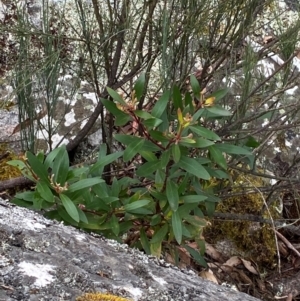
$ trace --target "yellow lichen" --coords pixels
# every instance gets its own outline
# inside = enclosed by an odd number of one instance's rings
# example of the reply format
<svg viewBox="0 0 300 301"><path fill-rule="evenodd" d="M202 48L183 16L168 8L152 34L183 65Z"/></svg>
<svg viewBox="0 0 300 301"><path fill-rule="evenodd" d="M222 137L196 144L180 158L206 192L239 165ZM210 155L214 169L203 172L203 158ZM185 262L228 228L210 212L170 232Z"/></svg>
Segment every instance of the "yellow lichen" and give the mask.
<svg viewBox="0 0 300 301"><path fill-rule="evenodd" d="M131 300L121 297L110 294L106 294L97 292L98 293L87 293L84 295L77 298L76 301L129 301Z"/></svg>

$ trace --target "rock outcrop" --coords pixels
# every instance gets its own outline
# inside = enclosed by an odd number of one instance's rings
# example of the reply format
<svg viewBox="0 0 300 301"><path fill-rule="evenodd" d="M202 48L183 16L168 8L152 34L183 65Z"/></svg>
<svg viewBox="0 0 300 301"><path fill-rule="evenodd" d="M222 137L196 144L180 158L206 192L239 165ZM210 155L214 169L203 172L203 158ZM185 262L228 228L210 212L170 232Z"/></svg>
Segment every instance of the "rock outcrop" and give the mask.
<svg viewBox="0 0 300 301"><path fill-rule="evenodd" d="M46 219L38 213L14 206L0 199L0 299L5 301L22 300L38 301L45 300L53 301L64 300L73 300L87 292L95 291L100 292L107 292L136 301L162 301L172 300L189 301L204 300L215 301L238 300L253 301L258 299L199 278L193 271L182 270L155 258L151 258L136 250L131 249L114 241L107 240L97 235L90 235L57 222Z"/></svg>

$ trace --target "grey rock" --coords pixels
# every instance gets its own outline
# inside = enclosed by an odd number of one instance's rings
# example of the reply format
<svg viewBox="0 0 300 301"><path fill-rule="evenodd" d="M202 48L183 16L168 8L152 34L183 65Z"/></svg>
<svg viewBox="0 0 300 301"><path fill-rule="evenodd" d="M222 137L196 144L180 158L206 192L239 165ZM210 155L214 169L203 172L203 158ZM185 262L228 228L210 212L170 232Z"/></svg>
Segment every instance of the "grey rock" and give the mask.
<svg viewBox="0 0 300 301"><path fill-rule="evenodd" d="M239 300L248 301L259 300L250 296L199 278L196 274L167 265L162 261L145 255L139 251L97 235L88 234L54 221L47 220L38 213L14 206L0 199L0 300L6 301L21 300L39 301L44 300L54 301L63 300L76 300L76 297L90 291L109 292L136 301L180 301L206 300L213 301Z"/></svg>

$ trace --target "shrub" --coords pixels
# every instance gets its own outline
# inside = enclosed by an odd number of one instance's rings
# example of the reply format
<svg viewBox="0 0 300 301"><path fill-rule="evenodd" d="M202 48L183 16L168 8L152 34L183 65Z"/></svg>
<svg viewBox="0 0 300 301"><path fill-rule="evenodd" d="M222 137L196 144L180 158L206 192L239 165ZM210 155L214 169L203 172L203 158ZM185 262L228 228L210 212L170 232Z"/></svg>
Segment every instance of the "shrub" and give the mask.
<svg viewBox="0 0 300 301"><path fill-rule="evenodd" d="M205 120L218 120L227 118L232 114L218 105L218 101L228 92L224 89L216 92L204 99L197 79L192 75L190 81L192 92L182 96L177 87L170 91L166 91L149 111L139 110L136 106L144 91L145 77L143 74L136 83L130 100L126 100L113 90L106 88L112 100L102 99L103 105L114 117L116 126L121 127L128 123L132 124L134 135L115 134L113 138L126 148L107 154L106 144L100 146L97 162L90 166L78 167L70 167L67 150L64 146L55 149L46 156L42 153L34 155L30 152L26 153L26 161L10 161L11 165L18 166L26 177L37 183L34 190L17 194L13 202L19 205L39 210L46 210L45 216L65 221L69 224L89 231L93 231L144 250L148 254L159 256L164 248L175 250L181 244L200 264L206 265L201 255L204 251L204 241L201 233L207 223L205 216L212 215L219 200L213 188L217 179L228 179L226 156L230 155L240 160L251 155L250 151L240 146L222 142L217 134L203 126ZM189 247L187 241L197 241L198 250ZM104 181L105 171L109 165L111 176Z"/></svg>

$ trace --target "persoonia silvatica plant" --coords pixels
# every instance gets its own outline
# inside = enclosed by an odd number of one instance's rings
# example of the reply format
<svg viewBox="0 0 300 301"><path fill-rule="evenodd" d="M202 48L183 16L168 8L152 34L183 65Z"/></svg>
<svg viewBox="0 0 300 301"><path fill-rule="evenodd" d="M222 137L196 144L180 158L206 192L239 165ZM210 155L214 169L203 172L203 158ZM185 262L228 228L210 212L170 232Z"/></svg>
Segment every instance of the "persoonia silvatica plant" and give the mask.
<svg viewBox="0 0 300 301"><path fill-rule="evenodd" d="M24 175L37 183L35 190L17 194L13 202L20 205L37 209L46 209L46 216L62 220L74 226L90 231L96 232L138 248L142 249L148 254L160 256L162 251L172 249L174 255L179 246L184 247L199 264L206 265L202 256L205 248L202 232L207 223L205 216L211 216L219 199L209 184L229 177L227 171L227 155L244 157L251 156L251 152L240 146L223 143L217 134L211 130L203 127L203 120L229 117L231 113L218 106L218 101L227 93L226 89L220 90L205 98L195 77L191 76L190 80L192 91L182 97L177 87L162 94L152 108L147 111L136 109L144 89L145 76L142 74L136 83L130 100L125 100L115 91L107 87L111 99L102 99L103 105L115 117L115 126L121 127L132 122L135 134L115 134L113 138L124 146L124 150L107 155L107 146L101 144L97 162L92 165L83 167L69 167L68 156L64 147L57 148L45 158L42 154L34 155L27 151L27 161L10 161L12 165L19 166ZM103 179L105 166L111 164L111 178L107 183ZM192 241L197 242L198 248L194 249L187 244Z"/></svg>

